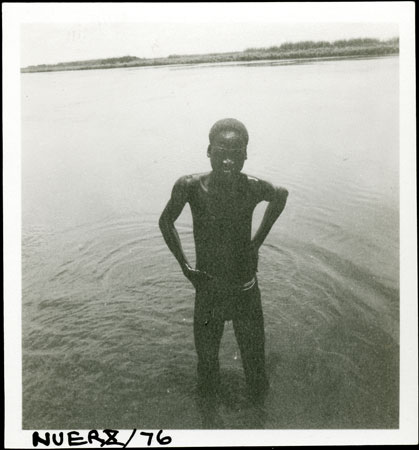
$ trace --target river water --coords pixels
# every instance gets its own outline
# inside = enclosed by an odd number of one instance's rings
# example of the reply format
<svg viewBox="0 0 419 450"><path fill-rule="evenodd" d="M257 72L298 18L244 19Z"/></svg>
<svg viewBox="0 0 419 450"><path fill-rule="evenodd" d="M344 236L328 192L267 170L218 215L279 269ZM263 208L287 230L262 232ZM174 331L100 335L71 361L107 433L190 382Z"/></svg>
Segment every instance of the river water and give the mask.
<svg viewBox="0 0 419 450"><path fill-rule="evenodd" d="M194 429L203 427L195 399L196 363L192 329L194 293L162 239L157 223L176 179L185 174L206 171L210 168L206 153L209 127L219 118L234 117L246 123L250 136L248 158L243 171L289 189L288 204L261 249L259 275L265 319L267 366L271 387L263 415L247 403L241 362L231 323L226 324L220 352L223 399L218 407L218 428L398 428L399 308L399 134L398 57L288 64L218 65L120 69L22 74L22 88L23 428L78 429L105 428ZM191 215L188 205L176 223L187 255L194 262ZM255 209L254 230L261 219L266 202Z"/></svg>

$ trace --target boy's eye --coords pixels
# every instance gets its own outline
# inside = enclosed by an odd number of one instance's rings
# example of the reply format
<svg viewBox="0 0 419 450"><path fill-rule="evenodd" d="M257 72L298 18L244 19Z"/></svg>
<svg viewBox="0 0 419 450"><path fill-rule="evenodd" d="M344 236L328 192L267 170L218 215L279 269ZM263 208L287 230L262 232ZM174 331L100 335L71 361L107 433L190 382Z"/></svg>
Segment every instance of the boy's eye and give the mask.
<svg viewBox="0 0 419 450"><path fill-rule="evenodd" d="M242 151L239 149L229 150L219 147L214 147L213 150L216 155L222 157L228 156L229 157L238 158L242 155Z"/></svg>

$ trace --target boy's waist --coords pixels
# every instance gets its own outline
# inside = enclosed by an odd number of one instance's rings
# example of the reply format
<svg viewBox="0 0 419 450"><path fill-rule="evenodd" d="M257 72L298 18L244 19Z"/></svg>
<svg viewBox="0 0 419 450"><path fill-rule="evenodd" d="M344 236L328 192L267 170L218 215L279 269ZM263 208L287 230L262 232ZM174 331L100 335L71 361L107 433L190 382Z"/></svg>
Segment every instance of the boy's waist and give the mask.
<svg viewBox="0 0 419 450"><path fill-rule="evenodd" d="M236 285L242 285L252 280L256 274L257 268L255 259L249 254L236 255L232 256L230 255L222 257L213 258L208 255L197 257L196 264L197 269L204 271L223 282Z"/></svg>
<svg viewBox="0 0 419 450"><path fill-rule="evenodd" d="M236 291L234 292L242 291L246 291L251 289L257 284L257 279L256 274L250 278L246 278L247 281L235 280L228 279L214 276L209 282L205 284L205 289L213 291Z"/></svg>

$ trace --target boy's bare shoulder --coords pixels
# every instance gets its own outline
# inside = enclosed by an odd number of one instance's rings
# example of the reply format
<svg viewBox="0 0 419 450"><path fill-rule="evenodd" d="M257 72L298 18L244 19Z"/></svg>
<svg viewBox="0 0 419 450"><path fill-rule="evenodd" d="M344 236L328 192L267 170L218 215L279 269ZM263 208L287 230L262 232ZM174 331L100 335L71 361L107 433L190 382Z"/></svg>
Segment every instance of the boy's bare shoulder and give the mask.
<svg viewBox="0 0 419 450"><path fill-rule="evenodd" d="M200 173L187 175L181 177L176 181L174 186L173 191L181 193L189 198L201 186L205 184L205 181L209 174L210 173Z"/></svg>
<svg viewBox="0 0 419 450"><path fill-rule="evenodd" d="M279 186L275 186L270 182L267 181L248 174L242 174L246 177L248 185L251 191L259 198L263 200L267 200L272 198L276 193L289 193L285 188Z"/></svg>
<svg viewBox="0 0 419 450"><path fill-rule="evenodd" d="M186 175L181 177L176 181L175 185L178 185L188 187L198 184L204 180L208 175L210 173L197 173L199 174L194 174Z"/></svg>
<svg viewBox="0 0 419 450"><path fill-rule="evenodd" d="M257 190L261 189L272 188L274 189L274 186L269 182L248 174L242 174L246 177L248 185L251 189L255 189Z"/></svg>
<svg viewBox="0 0 419 450"><path fill-rule="evenodd" d="M251 175L243 173L244 176L246 177L249 184L254 185L261 184L259 183L264 183L265 181L261 179Z"/></svg>

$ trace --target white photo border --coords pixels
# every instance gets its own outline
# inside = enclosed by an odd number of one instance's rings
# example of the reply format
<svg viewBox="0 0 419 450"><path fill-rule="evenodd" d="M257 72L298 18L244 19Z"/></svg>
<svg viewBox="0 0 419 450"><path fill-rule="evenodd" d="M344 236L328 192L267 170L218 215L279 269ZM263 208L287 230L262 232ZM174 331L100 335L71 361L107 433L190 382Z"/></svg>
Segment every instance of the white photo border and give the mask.
<svg viewBox="0 0 419 450"><path fill-rule="evenodd" d="M400 38L400 428L394 430L167 430L172 437L171 447L210 446L360 445L379 444L389 445L418 443L417 310L416 172L415 81L415 2L300 2L287 3L264 3L84 3L3 3L3 133L4 267L4 316L5 448L32 448L32 430L22 430L21 319L21 207L20 112L20 26L25 23L162 22L186 23L201 22L227 23L231 22L344 23L395 23L399 24ZM131 429L121 432L121 439L130 435ZM129 446L144 445L134 439Z"/></svg>

